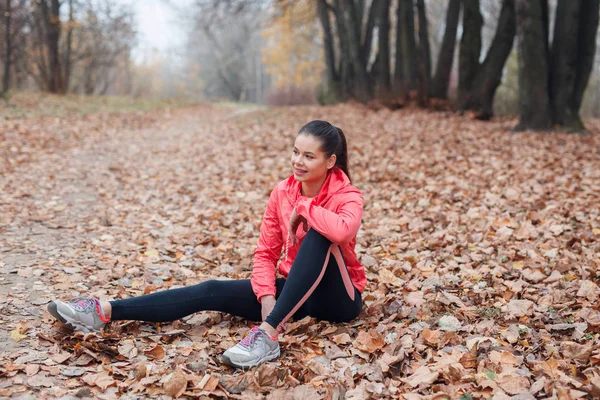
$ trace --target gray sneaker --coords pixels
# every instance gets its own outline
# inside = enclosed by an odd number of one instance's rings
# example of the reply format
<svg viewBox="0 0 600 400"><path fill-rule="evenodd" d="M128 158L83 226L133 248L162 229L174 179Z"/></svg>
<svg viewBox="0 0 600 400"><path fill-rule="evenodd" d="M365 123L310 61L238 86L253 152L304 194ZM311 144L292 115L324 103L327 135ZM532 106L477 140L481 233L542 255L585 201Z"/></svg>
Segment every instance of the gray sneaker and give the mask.
<svg viewBox="0 0 600 400"><path fill-rule="evenodd" d="M280 356L280 347L278 341L272 339L266 331L258 327L254 327L241 342L229 349L222 355L222 362L228 365L238 368L247 369L259 365L264 362L272 360Z"/></svg>
<svg viewBox="0 0 600 400"><path fill-rule="evenodd" d="M86 332L94 331L99 332L110 320L105 317L101 304L98 298L93 297L89 298L77 298L73 299L69 302L53 301L48 304L48 310L53 317L59 321L73 329L77 329Z"/></svg>

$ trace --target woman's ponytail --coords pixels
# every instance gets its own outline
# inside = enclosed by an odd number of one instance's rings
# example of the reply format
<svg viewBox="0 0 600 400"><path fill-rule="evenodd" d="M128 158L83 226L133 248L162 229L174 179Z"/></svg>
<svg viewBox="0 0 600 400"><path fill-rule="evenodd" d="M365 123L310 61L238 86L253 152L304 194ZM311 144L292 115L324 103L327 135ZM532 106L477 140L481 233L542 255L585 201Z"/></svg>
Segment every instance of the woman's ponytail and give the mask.
<svg viewBox="0 0 600 400"><path fill-rule="evenodd" d="M349 164L348 157L347 142L345 136L343 132L339 127L335 127L340 137L340 144L337 152L336 150L336 165L346 174L351 182L351 177L349 171Z"/></svg>

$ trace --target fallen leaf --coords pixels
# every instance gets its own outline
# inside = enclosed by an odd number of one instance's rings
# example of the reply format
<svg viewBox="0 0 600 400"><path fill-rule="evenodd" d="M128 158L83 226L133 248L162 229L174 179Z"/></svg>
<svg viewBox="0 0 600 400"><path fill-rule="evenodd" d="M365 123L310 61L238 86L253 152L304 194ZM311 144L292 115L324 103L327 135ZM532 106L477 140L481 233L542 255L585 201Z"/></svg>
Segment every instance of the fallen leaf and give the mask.
<svg viewBox="0 0 600 400"><path fill-rule="evenodd" d="M385 344L384 338L382 334L375 330L371 330L367 332L363 331L359 331L357 338L353 341L353 345L360 350L368 353L372 353L382 348Z"/></svg>
<svg viewBox="0 0 600 400"><path fill-rule="evenodd" d="M569 341L564 341L560 343L560 348L561 352L566 359L572 359L584 362L588 362L592 352L592 346L581 345L577 343Z"/></svg>
<svg viewBox="0 0 600 400"><path fill-rule="evenodd" d="M40 369L40 365L38 364L31 364L26 366L25 371L27 376L32 376L38 373Z"/></svg>
<svg viewBox="0 0 600 400"><path fill-rule="evenodd" d="M335 335L332 337L332 341L339 345L342 345L347 344L352 342L352 341L351 337L346 333L341 333L343 334Z"/></svg>
<svg viewBox="0 0 600 400"><path fill-rule="evenodd" d="M144 350L144 354L152 358L159 360L163 359L165 357L166 353L163 347L157 344L155 344L155 345L148 349Z"/></svg>
<svg viewBox="0 0 600 400"><path fill-rule="evenodd" d="M171 376L164 384L163 386L166 394L172 397L178 398L184 393L187 387L187 379L184 373L180 370L176 370ZM204 389L203 385L200 389Z"/></svg>
<svg viewBox="0 0 600 400"><path fill-rule="evenodd" d="M423 387L427 387L437 380L440 372L430 370L425 364L417 369L414 373L407 378L401 379L402 381L406 383L413 388L418 386Z"/></svg>
<svg viewBox="0 0 600 400"><path fill-rule="evenodd" d="M210 374L206 374L202 379L196 386L196 388L203 390L203 391L212 392L216 389L219 383L219 379L217 376Z"/></svg>
<svg viewBox="0 0 600 400"><path fill-rule="evenodd" d="M507 312L511 315L516 317L520 317L534 314L533 313L533 307L534 303L529 300L519 300L513 299L508 303L507 308Z"/></svg>
<svg viewBox="0 0 600 400"><path fill-rule="evenodd" d="M22 334L19 330L20 329L15 329L9 332L12 339L16 342L19 342L24 339L27 338L27 335Z"/></svg>
<svg viewBox="0 0 600 400"><path fill-rule="evenodd" d="M129 359L133 358L138 355L138 351L134 340L124 340L118 347L118 353Z"/></svg>

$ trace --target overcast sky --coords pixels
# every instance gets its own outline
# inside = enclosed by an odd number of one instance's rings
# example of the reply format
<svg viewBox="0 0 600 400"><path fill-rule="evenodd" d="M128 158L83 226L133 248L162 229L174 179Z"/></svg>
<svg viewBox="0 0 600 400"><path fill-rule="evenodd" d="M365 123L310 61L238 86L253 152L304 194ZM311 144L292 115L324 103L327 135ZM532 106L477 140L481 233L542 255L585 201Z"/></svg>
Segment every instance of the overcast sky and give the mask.
<svg viewBox="0 0 600 400"><path fill-rule="evenodd" d="M131 5L134 12L137 24L138 38L138 44L134 51L134 57L139 63L150 55L155 48L163 56L169 56L173 51L177 51L185 44L186 36L182 21L178 17L178 11L175 7L185 7L193 0L119 0L125 4Z"/></svg>

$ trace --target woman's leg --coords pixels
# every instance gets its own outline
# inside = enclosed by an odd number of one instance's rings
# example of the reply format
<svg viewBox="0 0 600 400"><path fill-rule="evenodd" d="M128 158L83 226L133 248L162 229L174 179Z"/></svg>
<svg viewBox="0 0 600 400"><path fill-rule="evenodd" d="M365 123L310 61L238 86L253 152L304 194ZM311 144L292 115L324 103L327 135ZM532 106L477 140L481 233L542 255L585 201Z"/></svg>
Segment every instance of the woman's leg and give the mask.
<svg viewBox="0 0 600 400"><path fill-rule="evenodd" d="M75 299L69 302L53 301L49 303L48 310L56 319L74 328L79 329L85 332L101 330L110 320L136 320L156 322L171 321L199 311L219 311L256 321L261 321L261 308L252 289L250 280L211 280L194 286L162 291L143 296L109 302L110 308L107 304L94 297ZM279 278L277 282L277 296L281 291L286 280Z"/></svg>
<svg viewBox="0 0 600 400"><path fill-rule="evenodd" d="M319 320L323 320L333 322L348 322L356 318L360 313L362 309L362 300L360 292L353 285L339 246L337 245L332 245L330 259L322 279L314 291L308 298L301 308L306 314Z"/></svg>
<svg viewBox="0 0 600 400"><path fill-rule="evenodd" d="M162 291L142 296L121 300L111 301L112 312L111 320L137 320L153 322L162 322L175 320L200 311L218 311L241 317L248 320L261 321L261 305L257 300L249 280L211 280L193 286ZM280 292L285 281L278 278L276 291Z"/></svg>
<svg viewBox="0 0 600 400"><path fill-rule="evenodd" d="M334 322L351 320L359 314L362 307L362 301L359 293L352 284L342 255L338 245L333 244L326 237L312 229L307 232L286 281L285 286L277 299L276 306L264 322L281 332L283 324L293 315L305 313L314 317Z"/></svg>
<svg viewBox="0 0 600 400"><path fill-rule="evenodd" d="M239 343L225 352L222 357L223 363L242 368L248 368L278 357L281 351L276 336L277 332L281 331L284 323L293 315L297 317L308 314L318 318L334 321L349 321L358 315L362 306L360 294L353 286L338 246L333 244L321 234L310 229L303 241L289 274L284 287L277 299L274 309L260 327L256 327Z"/></svg>

